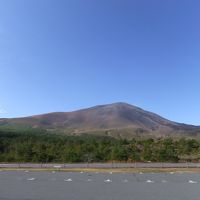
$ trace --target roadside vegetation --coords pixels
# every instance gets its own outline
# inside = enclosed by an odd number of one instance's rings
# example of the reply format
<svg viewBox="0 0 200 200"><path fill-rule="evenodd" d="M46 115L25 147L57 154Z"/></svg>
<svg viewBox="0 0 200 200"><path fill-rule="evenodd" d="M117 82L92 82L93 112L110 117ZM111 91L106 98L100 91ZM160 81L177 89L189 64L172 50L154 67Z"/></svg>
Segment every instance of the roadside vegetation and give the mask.
<svg viewBox="0 0 200 200"><path fill-rule="evenodd" d="M4 131L0 130L0 162L21 162L46 163L57 162L61 163L90 162L125 162L127 161L132 162L139 161L146 162L150 161L155 162L172 162L187 161L187 162L200 160L200 141L193 139L185 139L173 140L172 138L158 139L134 139L130 140L122 139L117 139L109 137L89 136L90 135L82 136L68 136L52 134L48 134L43 131L36 130L15 132L11 131Z"/></svg>

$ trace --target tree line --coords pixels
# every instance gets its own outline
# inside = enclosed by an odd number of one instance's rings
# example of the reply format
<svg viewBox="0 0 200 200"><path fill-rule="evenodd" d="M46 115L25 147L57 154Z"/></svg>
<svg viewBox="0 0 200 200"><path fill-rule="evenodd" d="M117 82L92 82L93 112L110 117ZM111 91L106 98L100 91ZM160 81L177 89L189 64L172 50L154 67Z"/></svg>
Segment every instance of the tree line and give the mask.
<svg viewBox="0 0 200 200"><path fill-rule="evenodd" d="M196 161L200 160L200 141L195 139L188 139L182 138L178 140L175 140L171 138L157 139L134 139L130 140L122 139L117 139L109 137L91 136L87 135L81 136L68 136L52 134L49 134L43 131L39 131L22 131L18 132L8 131L0 131L0 162L21 162L44 163L67 163L90 162L109 162L113 161L120 162L145 162L149 161L156 162L167 162L190 161Z"/></svg>

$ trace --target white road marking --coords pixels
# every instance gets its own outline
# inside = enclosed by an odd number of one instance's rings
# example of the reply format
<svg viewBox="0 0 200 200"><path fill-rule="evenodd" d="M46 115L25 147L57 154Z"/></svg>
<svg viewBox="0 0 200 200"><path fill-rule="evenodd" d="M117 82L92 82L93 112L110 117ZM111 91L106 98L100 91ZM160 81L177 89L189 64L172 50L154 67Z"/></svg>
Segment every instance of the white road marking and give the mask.
<svg viewBox="0 0 200 200"><path fill-rule="evenodd" d="M196 184L198 182L191 180L189 180L188 183Z"/></svg>
<svg viewBox="0 0 200 200"><path fill-rule="evenodd" d="M34 181L36 179L34 178L29 178L26 180L30 181Z"/></svg>
<svg viewBox="0 0 200 200"><path fill-rule="evenodd" d="M145 181L148 183L154 183L154 181L150 180Z"/></svg>
<svg viewBox="0 0 200 200"><path fill-rule="evenodd" d="M109 183L113 181L109 179L107 179L103 181L106 183Z"/></svg>
<svg viewBox="0 0 200 200"><path fill-rule="evenodd" d="M72 179L70 178L68 179L63 180L67 182L72 182Z"/></svg>

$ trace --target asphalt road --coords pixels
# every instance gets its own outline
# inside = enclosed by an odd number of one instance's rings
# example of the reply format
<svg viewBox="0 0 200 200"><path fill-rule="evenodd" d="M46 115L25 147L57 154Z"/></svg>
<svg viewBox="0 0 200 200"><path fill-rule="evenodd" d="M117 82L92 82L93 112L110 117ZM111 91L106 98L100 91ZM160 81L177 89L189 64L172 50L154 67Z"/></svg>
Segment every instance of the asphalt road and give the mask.
<svg viewBox="0 0 200 200"><path fill-rule="evenodd" d="M9 171L4 171L0 172L0 200L199 200L200 177L200 173L173 173L169 172L159 173L111 173L105 172L101 173L89 172L82 173L78 172L64 172L46 171L13 170Z"/></svg>

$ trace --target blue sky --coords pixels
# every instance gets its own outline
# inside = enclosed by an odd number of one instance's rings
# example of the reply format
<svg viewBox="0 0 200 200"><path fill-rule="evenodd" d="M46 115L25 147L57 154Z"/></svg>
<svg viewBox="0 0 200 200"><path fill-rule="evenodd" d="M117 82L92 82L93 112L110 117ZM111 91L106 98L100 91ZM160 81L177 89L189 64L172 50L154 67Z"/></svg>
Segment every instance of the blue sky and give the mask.
<svg viewBox="0 0 200 200"><path fill-rule="evenodd" d="M154 112L175 121L200 125L200 28L199 24L200 14L200 2L191 0L150 0L28 0L0 0L0 117L17 117L56 111L69 111L101 104L116 102L126 102Z"/></svg>

